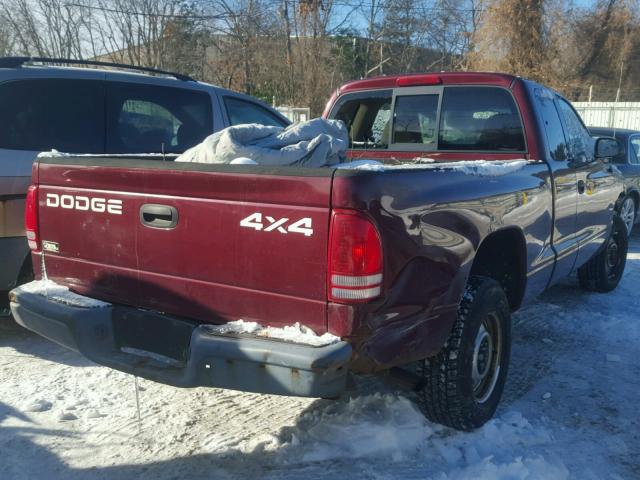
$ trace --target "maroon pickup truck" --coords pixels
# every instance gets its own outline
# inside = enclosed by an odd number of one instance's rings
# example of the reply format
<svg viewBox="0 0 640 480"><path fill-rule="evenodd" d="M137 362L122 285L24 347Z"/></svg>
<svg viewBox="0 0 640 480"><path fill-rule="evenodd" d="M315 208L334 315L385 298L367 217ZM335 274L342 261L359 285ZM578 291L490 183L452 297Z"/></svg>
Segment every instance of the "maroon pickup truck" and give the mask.
<svg viewBox="0 0 640 480"><path fill-rule="evenodd" d="M210 386L257 392L332 398L344 391L349 373L394 373L416 392L417 402L429 419L463 430L475 429L492 417L503 391L510 356L510 312L576 270L583 289L604 292L615 288L624 271L627 243L624 224L614 213L624 188L619 173L607 160L618 152L614 139L592 139L570 104L558 94L534 82L502 74L446 73L369 79L344 85L330 100L324 116L343 120L350 133L352 159L377 159L381 164L356 168L311 168L188 164L143 157L118 158L81 156L44 157L35 162L27 202L26 225L37 278L45 278L82 296L79 301L29 288L14 289L10 296L13 315L21 325L109 367L179 387ZM300 323L319 334L330 333L339 338L324 345L312 345L211 327L240 319L276 328Z"/></svg>

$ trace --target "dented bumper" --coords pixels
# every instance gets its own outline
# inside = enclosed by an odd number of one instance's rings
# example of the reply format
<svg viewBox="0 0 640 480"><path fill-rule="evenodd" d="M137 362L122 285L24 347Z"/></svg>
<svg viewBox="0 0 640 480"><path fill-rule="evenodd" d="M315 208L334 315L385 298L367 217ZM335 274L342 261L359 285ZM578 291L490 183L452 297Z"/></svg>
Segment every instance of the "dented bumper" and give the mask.
<svg viewBox="0 0 640 480"><path fill-rule="evenodd" d="M11 309L17 323L61 345L79 352L96 363L157 382L180 387L206 386L269 394L330 398L339 396L346 387L348 367L352 347L344 341L321 347L316 347L245 335L214 335L207 327L158 313L123 306L111 305L100 308L87 308L65 304L38 294L16 290L11 291Z"/></svg>

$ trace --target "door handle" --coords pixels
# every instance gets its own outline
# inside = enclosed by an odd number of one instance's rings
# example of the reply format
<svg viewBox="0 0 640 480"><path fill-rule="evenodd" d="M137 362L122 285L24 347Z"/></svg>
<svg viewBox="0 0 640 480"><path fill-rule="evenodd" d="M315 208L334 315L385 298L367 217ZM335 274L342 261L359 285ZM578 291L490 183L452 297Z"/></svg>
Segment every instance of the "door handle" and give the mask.
<svg viewBox="0 0 640 480"><path fill-rule="evenodd" d="M171 206L156 204L143 204L140 209L140 220L142 224L148 227L162 229L174 229L178 222L178 212L175 207Z"/></svg>
<svg viewBox="0 0 640 480"><path fill-rule="evenodd" d="M577 184L577 189L579 194L583 194L585 191L585 184L584 180L579 180Z"/></svg>

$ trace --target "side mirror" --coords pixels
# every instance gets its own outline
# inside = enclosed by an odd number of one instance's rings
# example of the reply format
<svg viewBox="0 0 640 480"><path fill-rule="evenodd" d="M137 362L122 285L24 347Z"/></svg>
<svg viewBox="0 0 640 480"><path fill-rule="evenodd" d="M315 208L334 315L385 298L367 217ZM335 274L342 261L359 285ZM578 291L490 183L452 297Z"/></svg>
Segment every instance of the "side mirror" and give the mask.
<svg viewBox="0 0 640 480"><path fill-rule="evenodd" d="M615 138L611 137L601 137L596 140L595 147L595 157L602 159L607 159L618 156L621 152L621 150L618 142Z"/></svg>

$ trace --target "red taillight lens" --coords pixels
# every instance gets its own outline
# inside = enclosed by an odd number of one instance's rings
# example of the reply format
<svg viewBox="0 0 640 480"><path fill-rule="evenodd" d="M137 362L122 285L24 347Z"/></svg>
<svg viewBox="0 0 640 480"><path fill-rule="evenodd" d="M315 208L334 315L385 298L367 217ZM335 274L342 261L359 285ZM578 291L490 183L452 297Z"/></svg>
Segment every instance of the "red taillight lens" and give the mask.
<svg viewBox="0 0 640 480"><path fill-rule="evenodd" d="M332 215L330 238L328 282L328 300L343 303L360 302L367 301L380 295L383 275L383 260L381 239L375 226L369 218L357 212L348 210L335 210Z"/></svg>
<svg viewBox="0 0 640 480"><path fill-rule="evenodd" d="M27 192L25 214L25 227L29 248L33 251L40 251L40 241L38 231L38 186L34 185L29 185Z"/></svg>

